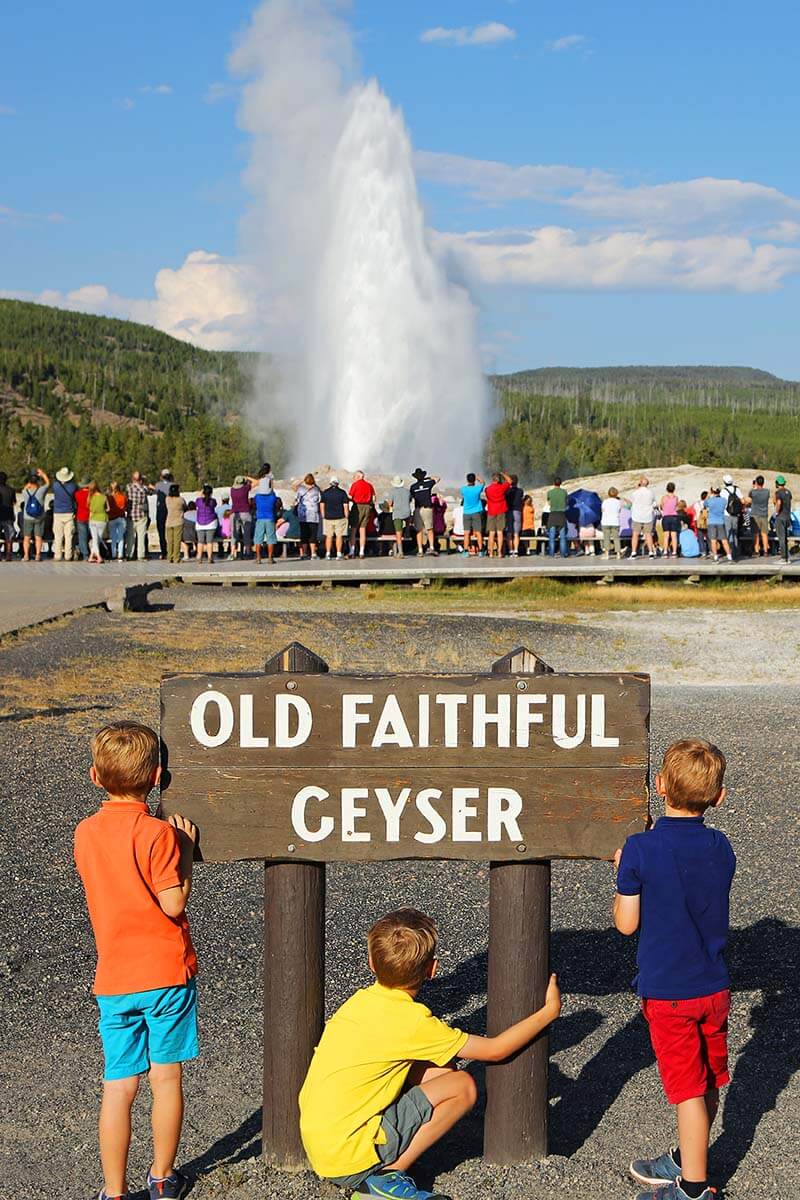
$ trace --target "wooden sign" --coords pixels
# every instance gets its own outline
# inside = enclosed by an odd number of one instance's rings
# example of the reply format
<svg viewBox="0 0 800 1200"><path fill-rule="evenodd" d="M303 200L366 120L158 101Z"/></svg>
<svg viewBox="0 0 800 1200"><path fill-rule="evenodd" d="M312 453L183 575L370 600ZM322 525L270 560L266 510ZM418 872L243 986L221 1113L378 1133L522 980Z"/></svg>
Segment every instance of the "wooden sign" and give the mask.
<svg viewBox="0 0 800 1200"><path fill-rule="evenodd" d="M629 833L643 829L646 821L650 694L649 677L632 674L340 675L286 673L167 676L162 683L162 732L168 772L162 796L163 814L180 811L199 825L201 854L206 861L249 859L317 862L426 858L507 861L570 857L609 858Z"/></svg>

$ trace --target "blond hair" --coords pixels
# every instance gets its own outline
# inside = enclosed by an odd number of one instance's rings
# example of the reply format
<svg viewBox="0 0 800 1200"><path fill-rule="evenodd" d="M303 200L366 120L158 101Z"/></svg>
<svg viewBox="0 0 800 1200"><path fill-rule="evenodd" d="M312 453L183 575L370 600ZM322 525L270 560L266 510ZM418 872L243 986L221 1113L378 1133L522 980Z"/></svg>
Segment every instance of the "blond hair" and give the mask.
<svg viewBox="0 0 800 1200"><path fill-rule="evenodd" d="M152 786L154 773L160 762L160 740L154 730L145 725L129 721L121 721L105 726L96 733L91 744L93 763L99 782L106 791L113 795L135 794L146 795Z"/></svg>
<svg viewBox="0 0 800 1200"><path fill-rule="evenodd" d="M368 932L368 946L371 965L379 983L390 988L417 988L428 977L430 966L435 958L437 946L437 931L434 922L422 912L412 908L402 908L386 915L378 920Z"/></svg>
<svg viewBox="0 0 800 1200"><path fill-rule="evenodd" d="M666 749L661 770L661 774L666 800L672 808L697 814L701 814L716 801L722 788L726 764L725 756L719 748L703 739L697 738L686 738L673 743Z"/></svg>

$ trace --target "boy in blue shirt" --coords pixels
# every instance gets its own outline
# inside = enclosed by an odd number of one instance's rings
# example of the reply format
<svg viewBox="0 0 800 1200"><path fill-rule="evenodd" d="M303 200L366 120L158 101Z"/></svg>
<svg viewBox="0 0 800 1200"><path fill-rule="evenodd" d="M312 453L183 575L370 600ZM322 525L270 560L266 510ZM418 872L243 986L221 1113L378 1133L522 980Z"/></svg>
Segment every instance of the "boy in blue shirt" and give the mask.
<svg viewBox="0 0 800 1200"><path fill-rule="evenodd" d="M718 1107L720 1086L729 1082L727 1055L727 1025L730 1002L729 978L723 955L728 934L730 889L737 861L725 835L704 825L704 811L721 806L726 793L723 783L726 761L720 749L701 739L684 739L668 747L654 787L665 802L665 813L648 832L632 835L614 857L618 869L614 913L615 928L627 936L639 931L637 986L667 1099L676 1109L679 1146L653 1160L635 1159L630 1168L634 1179L650 1188L638 1200L713 1200L714 1192L707 1183L707 1160L710 1129Z"/></svg>

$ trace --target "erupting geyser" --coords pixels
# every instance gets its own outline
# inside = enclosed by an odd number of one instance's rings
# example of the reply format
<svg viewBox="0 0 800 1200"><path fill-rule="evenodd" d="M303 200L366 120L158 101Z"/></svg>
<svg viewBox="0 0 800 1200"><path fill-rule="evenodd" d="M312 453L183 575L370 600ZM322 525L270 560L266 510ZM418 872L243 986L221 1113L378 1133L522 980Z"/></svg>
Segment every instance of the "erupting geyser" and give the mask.
<svg viewBox="0 0 800 1200"><path fill-rule="evenodd" d="M430 245L413 173L411 144L400 112L393 108L376 83L355 80L349 29L322 0L268 0L258 10L232 61L233 69L248 76L239 118L254 140L246 181L254 200L245 223L245 249L266 283L265 343L283 352L278 417L292 426L295 466L305 469L319 462L408 473L417 463L455 479L481 451L489 405L476 342L475 311L465 288L452 281Z"/></svg>

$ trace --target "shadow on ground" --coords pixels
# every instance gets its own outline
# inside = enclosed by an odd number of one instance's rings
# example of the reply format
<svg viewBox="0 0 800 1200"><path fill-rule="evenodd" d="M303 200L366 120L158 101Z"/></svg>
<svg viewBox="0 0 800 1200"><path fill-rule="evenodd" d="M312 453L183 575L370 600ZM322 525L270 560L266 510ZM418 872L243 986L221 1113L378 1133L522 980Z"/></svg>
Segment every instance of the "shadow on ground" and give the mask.
<svg viewBox="0 0 800 1200"><path fill-rule="evenodd" d="M739 1054L712 1152L712 1172L720 1180L730 1180L750 1149L762 1117L772 1109L800 1065L800 1010L796 1002L795 987L800 967L800 931L773 917L731 932L728 959L736 992L761 992L761 1000L749 1012L750 1035ZM551 1110L550 1149L553 1154L571 1157L589 1139L632 1076L654 1062L646 1024L638 1011L628 1022L611 1035L573 1080L551 1062L550 1079ZM552 939L552 961L567 995L604 996L623 992L635 974L634 942L624 940L613 930L554 931ZM477 1108L438 1149L422 1159L417 1173L421 1186L431 1186L434 1175L452 1170L464 1159L481 1156L485 1085L483 1067L477 1064L472 1069L480 1092ZM192 1176L254 1157L260 1152L261 1111L256 1111L236 1130L216 1142L202 1155L185 1166ZM485 952L463 962L437 989L434 1007L441 1012L458 1011L482 994L480 981L487 977ZM605 1018L599 1010L591 1007L567 1015L552 1028L551 1053L556 1054L582 1042L600 1028ZM484 1003L460 1024L471 1033L484 1032L486 1012Z"/></svg>

